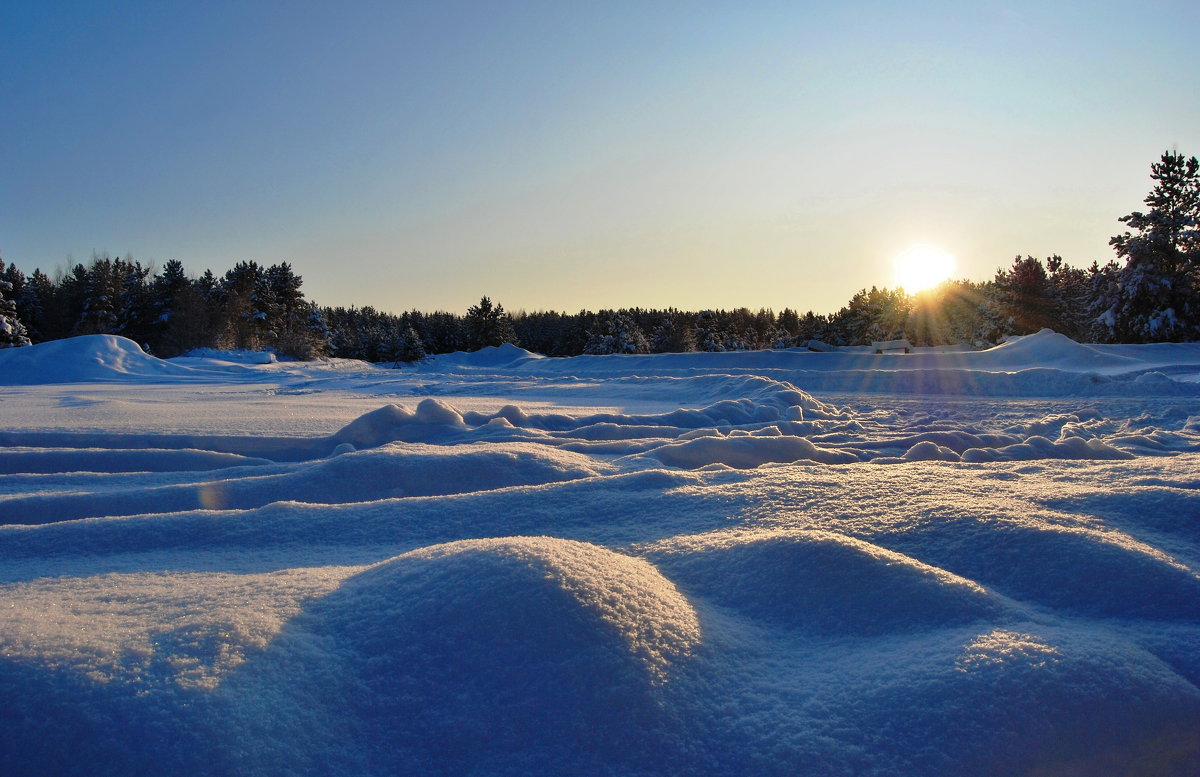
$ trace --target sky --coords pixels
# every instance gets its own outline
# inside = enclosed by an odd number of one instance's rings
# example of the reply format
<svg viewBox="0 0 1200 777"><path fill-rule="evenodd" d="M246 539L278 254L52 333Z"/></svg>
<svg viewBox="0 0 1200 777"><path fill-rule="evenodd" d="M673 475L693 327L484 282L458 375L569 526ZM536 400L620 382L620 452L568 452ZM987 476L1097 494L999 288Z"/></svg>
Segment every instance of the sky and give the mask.
<svg viewBox="0 0 1200 777"><path fill-rule="evenodd" d="M1116 258L1107 241L1150 190L1149 167L1166 150L1200 155L1200 48L1194 44L1200 9L1194 2L989 3L623 2L311 2L102 3L10 2L0 14L0 256L26 271L57 269L101 251L155 265L177 258L192 272L223 272L238 261L291 262L308 296L323 305L462 311L486 294L512 311L647 307L836 310L861 288L896 285L892 259L915 243L937 246L957 257L956 277L985 280L1018 255L1060 255L1077 267Z"/></svg>

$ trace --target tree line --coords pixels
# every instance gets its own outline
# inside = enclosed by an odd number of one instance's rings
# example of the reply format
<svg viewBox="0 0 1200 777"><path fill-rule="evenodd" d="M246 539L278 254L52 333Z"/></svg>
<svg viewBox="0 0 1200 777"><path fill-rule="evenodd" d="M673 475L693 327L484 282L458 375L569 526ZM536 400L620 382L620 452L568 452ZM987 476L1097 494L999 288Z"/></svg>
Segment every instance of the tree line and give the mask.
<svg viewBox="0 0 1200 777"><path fill-rule="evenodd" d="M135 340L151 353L170 358L198 348L271 349L295 358L308 359L324 353L326 337L320 311L300 290L302 280L286 262L267 267L252 261L240 262L219 278L208 269L199 277L190 277L179 260L168 260L157 274L134 259L94 255L88 264L78 263L53 279L39 268L27 276L14 265L0 261L0 294L8 297L10 339L34 343L88 334L117 334Z"/></svg>
<svg viewBox="0 0 1200 777"><path fill-rule="evenodd" d="M431 355L512 343L548 356L751 350L774 348L865 345L880 340L906 339L915 345L966 344L977 348L1047 327L1083 342L1152 342L1200 340L1200 161L1169 151L1150 167L1154 187L1144 201L1148 208L1118 219L1128 228L1110 240L1119 259L1080 270L1058 257L1018 256L987 281L954 280L913 296L899 289L863 288L835 313L737 309L698 311L635 308L567 313L546 311L510 313L486 296L462 315L448 312L391 314L369 307L322 307L304 297L301 279L286 262L268 267L244 260L219 277L209 270L193 278L178 260L167 261L157 273L133 259L94 255L89 264L77 263L53 279L37 268L29 276L0 258L0 347L22 345L84 334L120 334L139 342L149 352L167 358L200 348L270 350L304 360L324 355L398 364Z"/></svg>

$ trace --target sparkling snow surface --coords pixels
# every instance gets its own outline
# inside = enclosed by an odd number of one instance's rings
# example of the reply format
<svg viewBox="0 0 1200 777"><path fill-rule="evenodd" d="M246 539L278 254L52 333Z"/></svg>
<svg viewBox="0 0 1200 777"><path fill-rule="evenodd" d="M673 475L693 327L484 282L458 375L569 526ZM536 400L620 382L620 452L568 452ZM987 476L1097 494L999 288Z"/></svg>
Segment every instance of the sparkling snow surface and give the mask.
<svg viewBox="0 0 1200 777"><path fill-rule="evenodd" d="M218 352L161 362L120 338L99 335L0 352L0 775L588 775L1200 775L1200 344L1087 347L1045 330L984 352L768 352L548 359L508 346L393 370L342 360L297 364Z"/></svg>

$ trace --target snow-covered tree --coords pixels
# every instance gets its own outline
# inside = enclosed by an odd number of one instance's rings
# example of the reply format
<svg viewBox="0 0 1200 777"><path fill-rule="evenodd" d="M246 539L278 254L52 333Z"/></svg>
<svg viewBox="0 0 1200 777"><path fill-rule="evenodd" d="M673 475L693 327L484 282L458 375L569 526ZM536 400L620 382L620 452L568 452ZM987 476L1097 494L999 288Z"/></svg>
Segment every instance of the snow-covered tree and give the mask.
<svg viewBox="0 0 1200 777"><path fill-rule="evenodd" d="M893 290L873 288L857 292L845 306L830 318L825 334L830 342L839 345L863 345L875 341L905 338L911 307L911 299L900 289Z"/></svg>
<svg viewBox="0 0 1200 777"><path fill-rule="evenodd" d="M25 346L31 344L24 326L18 317L15 301L11 297L13 290L13 285L10 281L5 279L5 262L0 258L0 348L5 348Z"/></svg>
<svg viewBox="0 0 1200 777"><path fill-rule="evenodd" d="M584 348L584 353L596 355L609 354L645 354L650 352L650 344L645 335L630 315L623 311L604 310L598 314L595 326L589 334L588 340Z"/></svg>
<svg viewBox="0 0 1200 777"><path fill-rule="evenodd" d="M1059 255L1054 255L1046 259L1049 284L1049 296L1054 320L1052 326L1054 330L1078 341L1086 341L1090 335L1090 291L1089 276L1087 271L1067 265Z"/></svg>
<svg viewBox="0 0 1200 777"><path fill-rule="evenodd" d="M670 311L652 332L650 339L650 348L653 353L684 353L696 351L696 343L692 325L689 317L676 311Z"/></svg>
<svg viewBox="0 0 1200 777"><path fill-rule="evenodd" d="M722 311L705 310L695 316L692 333L696 351L715 352L746 350L746 345L742 338L738 335L729 316Z"/></svg>
<svg viewBox="0 0 1200 777"><path fill-rule="evenodd" d="M1100 314L1100 323L1111 339L1132 342L1186 340L1200 338L1200 159L1168 151L1150 169L1155 186L1143 202L1150 208L1145 212L1136 211L1119 219L1132 229L1111 238L1110 243L1126 264L1120 271L1110 305Z"/></svg>
<svg viewBox="0 0 1200 777"><path fill-rule="evenodd" d="M267 296L264 305L267 312L267 323L273 336L271 344L282 354L305 360L314 358L327 349L324 324L319 311L309 304L301 290L302 277L294 273L289 263L284 262L270 267L264 273Z"/></svg>
<svg viewBox="0 0 1200 777"><path fill-rule="evenodd" d="M1120 287L1121 266L1113 259L1102 266L1094 261L1088 271L1088 291L1090 322L1089 339L1094 342L1111 342L1115 340L1116 321L1114 312L1119 304L1121 292Z"/></svg>
<svg viewBox="0 0 1200 777"><path fill-rule="evenodd" d="M4 260L0 259L0 281L5 281L9 283L7 294L7 298L11 301L16 302L19 314L21 310L20 300L24 293L27 282L25 274L14 264L9 263L6 268L3 261Z"/></svg>

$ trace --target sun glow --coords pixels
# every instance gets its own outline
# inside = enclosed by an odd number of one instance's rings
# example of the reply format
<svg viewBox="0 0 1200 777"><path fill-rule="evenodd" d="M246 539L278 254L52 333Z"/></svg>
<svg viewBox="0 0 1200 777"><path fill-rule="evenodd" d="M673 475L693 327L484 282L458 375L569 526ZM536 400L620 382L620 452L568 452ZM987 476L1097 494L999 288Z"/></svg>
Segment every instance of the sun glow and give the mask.
<svg viewBox="0 0 1200 777"><path fill-rule="evenodd" d="M893 259L895 280L905 291L911 294L933 287L950 278L955 268L955 260L951 254L937 247L928 245L913 245L902 252Z"/></svg>

